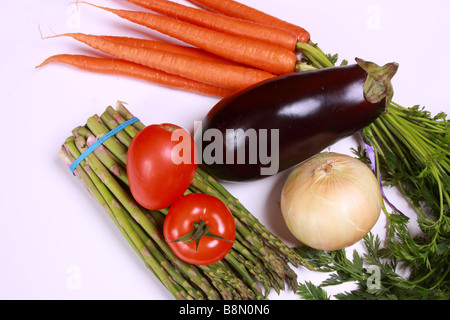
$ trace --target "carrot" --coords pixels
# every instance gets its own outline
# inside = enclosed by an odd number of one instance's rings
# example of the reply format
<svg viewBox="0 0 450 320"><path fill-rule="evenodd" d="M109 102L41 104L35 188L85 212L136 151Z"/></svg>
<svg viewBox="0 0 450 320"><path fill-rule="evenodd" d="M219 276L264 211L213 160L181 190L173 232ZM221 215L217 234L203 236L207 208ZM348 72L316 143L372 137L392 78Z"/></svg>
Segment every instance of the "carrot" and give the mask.
<svg viewBox="0 0 450 320"><path fill-rule="evenodd" d="M292 51L296 51L297 38L296 34L291 31L258 23L251 21L239 19L187 6L166 0L127 0L127 1L162 14L168 16L204 27L231 34L243 37L266 42L284 47Z"/></svg>
<svg viewBox="0 0 450 320"><path fill-rule="evenodd" d="M100 8L115 14L125 19L165 34L172 37L185 42L221 57L276 74L286 74L294 71L297 65L297 57L295 53L285 48L254 40L232 35L202 27L173 18L147 12L122 10L103 7L91 4L96 7Z"/></svg>
<svg viewBox="0 0 450 320"><path fill-rule="evenodd" d="M112 58L103 58L81 55L59 54L48 58L36 68L38 68L53 62L61 63L73 66L79 69L96 73L120 75L142 80L174 88L210 95L221 97L228 96L235 91L203 83L167 73L159 70L153 69L128 61Z"/></svg>
<svg viewBox="0 0 450 320"><path fill-rule="evenodd" d="M201 49L195 47L191 47L169 43L155 40L138 38L119 36L106 36L106 35L102 37L112 40L127 43L127 44L147 48L155 49L163 51L186 55L187 56L201 58L208 61L218 62L228 64L233 64L238 65L234 61L228 60L218 56L212 54Z"/></svg>
<svg viewBox="0 0 450 320"><path fill-rule="evenodd" d="M294 32L298 36L298 41L306 43L310 40L310 36L309 32L301 27L265 13L256 9L233 0L187 0L203 8L229 16L247 20L278 27Z"/></svg>
<svg viewBox="0 0 450 320"><path fill-rule="evenodd" d="M200 58L189 57L184 55L136 46L131 45L121 42L110 40L104 37L80 33L68 33L59 35L46 37L51 38L63 36L69 36L94 48L120 59L132 62L194 80L217 86L235 90L244 88L248 86L275 76L273 74L257 69L207 61Z"/></svg>

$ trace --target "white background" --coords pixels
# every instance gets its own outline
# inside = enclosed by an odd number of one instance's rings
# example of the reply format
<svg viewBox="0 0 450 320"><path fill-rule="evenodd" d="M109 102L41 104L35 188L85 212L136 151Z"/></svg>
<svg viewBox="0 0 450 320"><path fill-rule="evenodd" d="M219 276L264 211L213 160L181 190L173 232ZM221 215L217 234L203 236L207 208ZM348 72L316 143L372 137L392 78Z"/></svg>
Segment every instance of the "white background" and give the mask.
<svg viewBox="0 0 450 320"><path fill-rule="evenodd" d="M97 53L70 38L41 39L39 28L44 36L67 32L140 36L149 35L161 39L165 38L93 7L80 5L77 11L70 0L23 0L5 2L0 13L1 34L0 69L2 118L0 240L0 299L174 299L146 268L106 214L57 156L59 148L74 127L85 123L87 118L119 100L127 102L130 110L146 124L169 122L191 129L195 120L200 120L219 99L171 89L131 79L87 73L63 65L53 64L40 69L34 67L48 57L58 53ZM449 112L450 66L448 62L450 25L448 0L419 1L355 0L332 1L328 0L305 1L287 0L241 0L247 4L304 27L310 31L312 38L325 52L336 53L352 62L356 56L382 64L393 61L400 63L400 68L393 82L395 90L394 101L405 106L421 104L434 113L441 111ZM261 181L225 186L238 198L274 233L291 245L297 244L284 226L278 204L281 188L287 172ZM298 268L299 281L311 280L318 285L326 276ZM414 217L409 207L394 190L387 190L388 196L399 208ZM138 8L122 0L96 0L92 3L118 8ZM348 138L331 147L332 151L351 154L350 147L355 146L353 138ZM284 292L279 296L272 292L269 299L301 299L293 292ZM382 214L373 231L383 237L385 219ZM344 288L329 288L330 295ZM348 250L360 249L359 243Z"/></svg>

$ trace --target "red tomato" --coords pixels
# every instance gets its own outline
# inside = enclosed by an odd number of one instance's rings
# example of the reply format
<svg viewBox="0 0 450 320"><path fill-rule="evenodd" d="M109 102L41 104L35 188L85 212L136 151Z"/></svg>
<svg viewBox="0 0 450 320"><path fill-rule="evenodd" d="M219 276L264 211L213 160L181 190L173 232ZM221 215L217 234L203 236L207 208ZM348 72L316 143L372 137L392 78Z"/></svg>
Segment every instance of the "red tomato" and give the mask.
<svg viewBox="0 0 450 320"><path fill-rule="evenodd" d="M145 126L132 140L127 153L127 173L132 195L139 204L148 209L157 210L168 207L183 195L188 188L195 174L197 167L196 156L197 158L197 150L193 139L187 131L175 125L169 124L155 125ZM172 137L173 132L175 137L182 135L183 139L178 139ZM184 162L178 163L183 158Z"/></svg>
<svg viewBox="0 0 450 320"><path fill-rule="evenodd" d="M198 265L205 265L214 263L225 257L232 247L235 239L236 230L233 216L230 211L224 203L215 197L200 193L192 193L184 196L175 202L170 208L165 218L163 229L164 236L166 241L176 255L185 262ZM198 248L195 240L189 243L181 241L177 242L173 242L190 233L194 229L193 225L202 221L210 228L209 232L214 235L221 237L227 240L213 238L209 236L203 236L198 243Z"/></svg>

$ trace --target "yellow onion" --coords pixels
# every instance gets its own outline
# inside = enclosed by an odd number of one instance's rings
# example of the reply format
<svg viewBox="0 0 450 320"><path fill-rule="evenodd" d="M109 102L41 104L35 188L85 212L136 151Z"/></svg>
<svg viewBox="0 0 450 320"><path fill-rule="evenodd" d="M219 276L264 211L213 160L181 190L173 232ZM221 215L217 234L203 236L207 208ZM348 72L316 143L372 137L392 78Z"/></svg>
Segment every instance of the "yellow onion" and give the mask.
<svg viewBox="0 0 450 320"><path fill-rule="evenodd" d="M328 152L323 152L302 163L290 173L283 187L281 197L281 210L286 224L291 233L305 245L317 249L330 251L344 248L354 244L363 238L375 225L381 212L382 198L380 185L373 172L362 161L347 155Z"/></svg>

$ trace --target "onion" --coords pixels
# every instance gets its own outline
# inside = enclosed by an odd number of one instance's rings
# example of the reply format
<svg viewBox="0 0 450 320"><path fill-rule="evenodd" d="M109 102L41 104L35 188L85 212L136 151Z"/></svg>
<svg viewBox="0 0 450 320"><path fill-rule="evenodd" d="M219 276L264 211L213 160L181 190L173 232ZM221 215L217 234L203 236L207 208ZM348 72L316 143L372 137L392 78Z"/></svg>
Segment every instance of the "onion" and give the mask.
<svg viewBox="0 0 450 320"><path fill-rule="evenodd" d="M363 238L374 226L380 215L382 203L382 198L380 185L373 172L361 161L348 155L325 152L317 155L302 163L290 173L283 187L281 197L281 210L286 224L291 233L305 245L316 249L329 251L342 249L354 244Z"/></svg>

